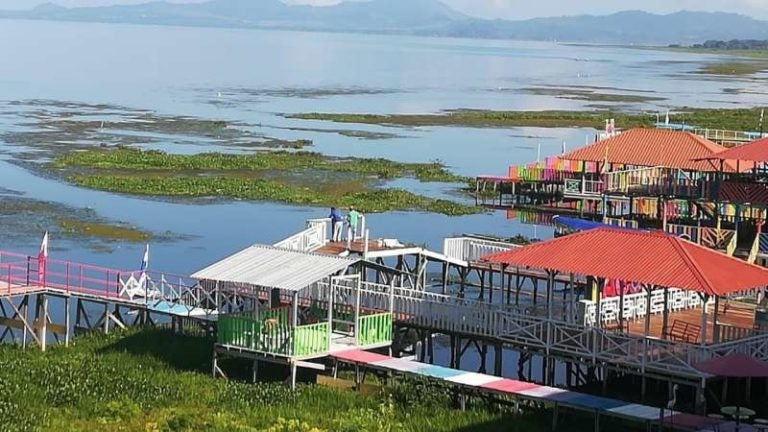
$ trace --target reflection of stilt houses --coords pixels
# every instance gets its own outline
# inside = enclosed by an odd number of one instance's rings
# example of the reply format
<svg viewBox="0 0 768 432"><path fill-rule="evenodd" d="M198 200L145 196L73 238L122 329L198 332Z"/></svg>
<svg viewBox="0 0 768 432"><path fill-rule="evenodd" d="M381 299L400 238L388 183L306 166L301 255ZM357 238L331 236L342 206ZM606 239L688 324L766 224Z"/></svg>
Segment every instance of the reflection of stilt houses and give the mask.
<svg viewBox="0 0 768 432"><path fill-rule="evenodd" d="M737 161L733 156L723 159L718 156L725 148L693 133L658 129L632 129L555 158L549 158L541 167L511 168L508 177L503 179L478 178L478 201L482 202L482 188L489 189L489 184L499 192L498 204L510 203L516 206L534 205L558 213L567 213L589 218L600 219L610 224L624 226L631 220L645 226L684 236L692 241L735 254L739 245L751 251L764 216L765 204L754 197L762 187L758 180L765 178L764 161ZM764 141L737 147L730 151L750 151ZM746 178L753 184L741 193ZM736 178L740 186L733 185ZM768 253L768 237L765 248Z"/></svg>

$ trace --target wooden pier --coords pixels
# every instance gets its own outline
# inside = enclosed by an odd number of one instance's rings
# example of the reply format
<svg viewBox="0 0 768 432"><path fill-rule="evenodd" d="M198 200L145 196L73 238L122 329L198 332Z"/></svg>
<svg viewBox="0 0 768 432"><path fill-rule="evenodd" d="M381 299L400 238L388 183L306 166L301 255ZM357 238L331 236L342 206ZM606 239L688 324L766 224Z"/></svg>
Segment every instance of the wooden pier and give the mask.
<svg viewBox="0 0 768 432"><path fill-rule="evenodd" d="M727 309L681 290L661 297L626 297L625 309L633 301L632 315L617 314L619 299L593 295L603 280L487 261L487 255L519 250L518 245L469 236L446 239L440 252L364 235L345 250L330 241L330 222L323 219L309 221L306 229L272 247L252 246L274 256L269 259L242 259L232 272L222 263L213 264L214 273L198 272L189 279L156 273L128 272L49 260L44 276L38 273L37 257L0 257L0 281L3 307L4 340L47 346L46 334L68 342L74 327L107 331L111 328L170 321L181 328L183 319L219 327L213 370L220 376L219 356L235 356L253 359L255 371L260 361L278 362L291 367L290 385L295 382L295 368L304 367L326 370L325 357L345 349L391 349L396 356L416 344L422 352L410 351L426 361L434 361L433 338L444 334L450 341L450 366L460 370L463 357L473 349L481 358L479 372L501 374L504 350L518 352L520 379L537 380L544 385L584 385L619 375L633 375L649 380L686 385L699 390L712 377L696 369L695 364L737 352L768 360L768 333L757 328L746 307L729 298ZM689 324L689 334L704 308L721 310L708 326L705 339L685 339L686 331L674 322ZM51 299L65 302L63 324L50 321ZM554 376L558 364L567 370L565 378ZM279 309L288 307L285 315L272 315ZM672 328L683 338L670 337Z"/></svg>

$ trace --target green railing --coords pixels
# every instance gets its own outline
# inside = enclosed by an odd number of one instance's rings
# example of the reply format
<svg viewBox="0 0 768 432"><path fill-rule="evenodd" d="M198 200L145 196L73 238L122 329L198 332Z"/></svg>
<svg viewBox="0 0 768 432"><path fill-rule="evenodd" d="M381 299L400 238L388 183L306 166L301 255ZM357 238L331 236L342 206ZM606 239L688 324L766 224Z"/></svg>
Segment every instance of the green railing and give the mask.
<svg viewBox="0 0 768 432"><path fill-rule="evenodd" d="M324 353L330 351L330 326L328 322L324 323L300 326L293 329L292 346L292 355L298 357L306 356Z"/></svg>
<svg viewBox="0 0 768 432"><path fill-rule="evenodd" d="M246 316L229 314L219 316L217 335L218 343L228 345L250 348L255 345L255 335L260 334L260 323L256 319Z"/></svg>
<svg viewBox="0 0 768 432"><path fill-rule="evenodd" d="M381 314L369 315L359 317L356 341L358 346L363 346L374 345L391 342L392 338L392 313L383 313Z"/></svg>
<svg viewBox="0 0 768 432"><path fill-rule="evenodd" d="M219 316L217 339L220 344L233 346L274 355L287 356L305 356L323 353L330 350L330 337L329 324L325 323L302 326L291 328L287 323L287 315L278 310L274 317L263 314L258 318L246 315L229 314Z"/></svg>
<svg viewBox="0 0 768 432"><path fill-rule="evenodd" d="M289 308L287 307L277 308L260 312L258 318L262 323L268 320L273 320L282 325L289 325Z"/></svg>

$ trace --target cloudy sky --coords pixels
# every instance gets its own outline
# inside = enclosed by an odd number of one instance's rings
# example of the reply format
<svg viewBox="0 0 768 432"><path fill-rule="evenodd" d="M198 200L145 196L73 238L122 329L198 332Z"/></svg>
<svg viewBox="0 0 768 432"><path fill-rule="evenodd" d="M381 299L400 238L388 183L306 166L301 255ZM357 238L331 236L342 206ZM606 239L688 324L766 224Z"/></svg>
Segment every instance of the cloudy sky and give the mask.
<svg viewBox="0 0 768 432"><path fill-rule="evenodd" d="M508 18L512 19L545 16L570 15L583 13L596 14L604 14L626 9L642 9L655 12L666 13L684 9L690 10L727 11L737 12L768 20L768 0L645 0L641 2L634 0L542 0L535 1L525 0L441 0L457 9L471 15L495 18ZM25 9L49 1L66 6L75 6L141 3L149 0L0 0L0 8ZM319 4L331 4L340 0L286 0L292 3ZM204 1L202 0L172 0L179 3Z"/></svg>

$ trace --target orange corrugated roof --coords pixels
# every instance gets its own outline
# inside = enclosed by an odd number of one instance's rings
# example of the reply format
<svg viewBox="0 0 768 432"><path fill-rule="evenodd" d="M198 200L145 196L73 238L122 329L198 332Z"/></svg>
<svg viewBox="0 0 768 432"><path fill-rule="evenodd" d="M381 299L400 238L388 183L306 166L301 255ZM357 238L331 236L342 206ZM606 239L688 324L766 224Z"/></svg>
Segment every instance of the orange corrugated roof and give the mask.
<svg viewBox="0 0 768 432"><path fill-rule="evenodd" d="M618 135L595 143L563 155L560 159L602 162L607 155L609 163L648 167L654 167L658 166L688 170L709 172L718 170L709 161L703 160L722 151L724 147L692 133L659 129L630 129ZM728 163L728 170L734 170L735 166Z"/></svg>
<svg viewBox="0 0 768 432"><path fill-rule="evenodd" d="M768 138L764 138L750 142L750 143L728 149L702 159L718 160L737 161L768 162Z"/></svg>
<svg viewBox="0 0 768 432"><path fill-rule="evenodd" d="M660 232L647 232L606 228L598 228L483 257L484 261L523 267L529 267L597 277L615 279L664 287L685 289L711 295L725 295L735 292L768 286L768 270L682 239Z"/></svg>

